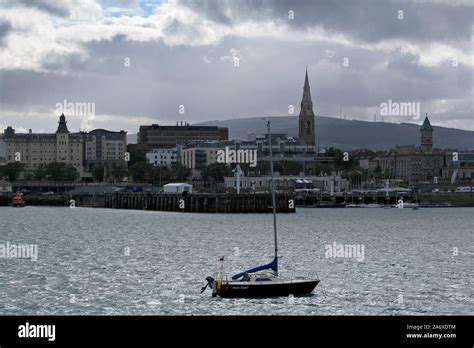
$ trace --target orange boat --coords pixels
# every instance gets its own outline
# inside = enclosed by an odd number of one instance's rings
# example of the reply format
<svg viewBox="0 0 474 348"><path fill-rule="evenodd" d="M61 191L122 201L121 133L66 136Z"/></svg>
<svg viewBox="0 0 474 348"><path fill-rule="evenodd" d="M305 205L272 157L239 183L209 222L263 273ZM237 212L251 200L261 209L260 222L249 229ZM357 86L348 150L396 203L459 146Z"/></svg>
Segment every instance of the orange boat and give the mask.
<svg viewBox="0 0 474 348"><path fill-rule="evenodd" d="M23 199L21 194L17 193L13 199L13 201L12 203L14 207L19 207L17 208L25 207L25 203Z"/></svg>

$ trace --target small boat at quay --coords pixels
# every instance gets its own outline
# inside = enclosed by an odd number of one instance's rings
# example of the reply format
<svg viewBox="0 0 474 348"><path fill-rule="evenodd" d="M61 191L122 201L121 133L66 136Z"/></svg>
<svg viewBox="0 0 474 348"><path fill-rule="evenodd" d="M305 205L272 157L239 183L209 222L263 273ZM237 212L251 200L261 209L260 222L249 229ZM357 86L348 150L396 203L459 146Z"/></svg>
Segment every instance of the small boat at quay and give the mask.
<svg viewBox="0 0 474 348"><path fill-rule="evenodd" d="M12 202L12 206L18 208L25 207L25 203L21 194L19 193L17 193L13 199Z"/></svg>
<svg viewBox="0 0 474 348"><path fill-rule="evenodd" d="M393 206L394 208L405 209L405 208L408 209L418 210L419 206L417 203L409 202L404 202L402 198L400 198L397 203L397 204Z"/></svg>
<svg viewBox="0 0 474 348"><path fill-rule="evenodd" d="M374 203L370 203L372 204L360 204L360 208L381 208L384 207L380 204Z"/></svg>

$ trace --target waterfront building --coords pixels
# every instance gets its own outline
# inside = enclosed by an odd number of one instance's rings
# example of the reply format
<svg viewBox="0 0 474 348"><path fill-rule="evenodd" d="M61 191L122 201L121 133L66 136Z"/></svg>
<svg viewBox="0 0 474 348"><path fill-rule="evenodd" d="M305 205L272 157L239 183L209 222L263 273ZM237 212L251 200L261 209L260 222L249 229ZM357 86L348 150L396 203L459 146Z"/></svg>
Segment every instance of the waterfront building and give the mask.
<svg viewBox="0 0 474 348"><path fill-rule="evenodd" d="M239 140L225 141L202 141L192 142L185 145L181 151L181 163L189 168L197 170L201 170L210 165L217 162L218 158L218 152L221 150L248 151L255 151L257 161L268 161L269 157L268 134L261 136L252 136L252 140L243 141ZM290 137L285 134L272 134L272 145L273 157L275 161L294 161L309 164L313 163L315 159L315 146L309 146L297 139Z"/></svg>
<svg viewBox="0 0 474 348"><path fill-rule="evenodd" d="M91 170L97 166L106 167L110 170L117 166L126 166L125 156L126 144L126 131L115 132L99 129L88 132L71 133L67 126L66 116L62 114L59 118L58 127L55 133L33 133L31 129L26 133L18 133L11 127L6 128L3 135L3 139L6 149L5 153L6 163L19 162L25 164L26 170L33 171L38 168L41 164L46 165L53 162L64 163L73 166L78 172L81 178L91 178Z"/></svg>
<svg viewBox="0 0 474 348"><path fill-rule="evenodd" d="M272 134L272 153L275 160L286 161L309 162L313 162L316 154L316 150L315 146L308 146L308 144L300 139L296 139L285 134ZM263 160L269 160L269 146L268 135L266 134L256 138L255 142L241 143L242 148L250 147L254 148L256 147L258 156Z"/></svg>
<svg viewBox="0 0 474 348"><path fill-rule="evenodd" d="M109 173L116 167L120 167L127 168L127 163L125 156L127 141L127 132L123 131L118 131L118 132L101 129L97 129L90 132L80 132L83 138L85 149L84 164L86 172L90 173L97 167L106 168L106 172Z"/></svg>
<svg viewBox="0 0 474 348"><path fill-rule="evenodd" d="M212 164L217 162L218 152L226 147L225 142L203 142L199 143L193 144L187 147L183 147L181 151L181 163L185 166L191 169L200 171L204 169L208 166Z"/></svg>
<svg viewBox="0 0 474 348"><path fill-rule="evenodd" d="M349 186L348 180L341 178L338 174L321 176L302 176L280 175L276 172L275 179L276 190L299 189L318 189L324 192L337 192L346 191ZM271 176L246 176L242 172L239 179L241 189L259 192L260 191L267 191L271 189L270 184ZM226 188L232 188L236 189L237 181L235 176L230 177L224 177L224 183Z"/></svg>
<svg viewBox="0 0 474 348"><path fill-rule="evenodd" d="M170 149L174 148L179 144L186 144L186 143L198 140L205 141L223 141L228 140L228 128L212 126L192 126L187 123L183 124L184 123L178 124L175 126L161 126L157 124L147 125L140 126L137 136L137 143L130 146L130 151L138 151L144 154L151 152L155 149Z"/></svg>
<svg viewBox="0 0 474 348"><path fill-rule="evenodd" d="M172 164L177 162L179 148L174 148L172 149L154 149L150 152L146 152L146 158L148 162L154 166L171 166Z"/></svg>
<svg viewBox="0 0 474 348"><path fill-rule="evenodd" d="M64 114L62 114L59 119L58 127L55 133L33 133L31 129L26 133L16 133L14 129L10 126L5 129L3 137L6 144L6 163L10 163L19 162L24 164L26 170L35 170L38 166L54 162L63 163L71 165L78 171L80 175L84 175L83 160L83 139L81 134L69 132Z"/></svg>
<svg viewBox="0 0 474 348"><path fill-rule="evenodd" d="M453 180L454 182L458 180L474 180L474 152L470 151L450 151L445 153L445 162L446 166L442 168L442 178L448 180Z"/></svg>
<svg viewBox="0 0 474 348"><path fill-rule="evenodd" d="M437 180L434 178L441 178L442 174L442 169L445 164L445 153L438 149L433 149L433 130L427 115L420 129L421 137L421 145L417 147L413 145L403 146L397 146L396 148L385 151L385 153L374 158L375 164L369 165L372 168L380 167L386 178L401 179L408 182L430 181Z"/></svg>

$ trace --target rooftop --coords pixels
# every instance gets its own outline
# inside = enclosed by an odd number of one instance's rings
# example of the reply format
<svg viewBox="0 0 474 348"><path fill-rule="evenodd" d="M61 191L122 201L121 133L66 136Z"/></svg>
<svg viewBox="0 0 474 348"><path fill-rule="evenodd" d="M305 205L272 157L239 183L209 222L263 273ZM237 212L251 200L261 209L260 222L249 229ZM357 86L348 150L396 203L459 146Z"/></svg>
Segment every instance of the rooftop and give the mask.
<svg viewBox="0 0 474 348"><path fill-rule="evenodd" d="M423 123L421 127L421 130L431 130L432 132L433 128L428 118L428 116L426 116Z"/></svg>

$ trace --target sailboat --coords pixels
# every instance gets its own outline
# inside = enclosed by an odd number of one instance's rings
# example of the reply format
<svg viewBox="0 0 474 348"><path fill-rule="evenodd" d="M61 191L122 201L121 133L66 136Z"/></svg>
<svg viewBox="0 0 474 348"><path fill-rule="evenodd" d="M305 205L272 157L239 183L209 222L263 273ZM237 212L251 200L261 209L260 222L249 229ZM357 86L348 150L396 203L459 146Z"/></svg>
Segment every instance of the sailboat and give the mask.
<svg viewBox="0 0 474 348"><path fill-rule="evenodd" d="M205 291L207 287L211 288L213 297L219 296L225 298L247 298L307 295L311 294L320 281L319 279L289 278L281 276L278 272L278 258L277 235L276 209L275 186L272 153L272 142L271 137L270 122L267 121L270 161L272 203L274 234L274 258L270 263L243 271L232 276L230 280L224 279L224 257L220 258L221 264L221 268L220 272L216 272L213 277L209 276L206 278L207 283L201 290L201 294Z"/></svg>

